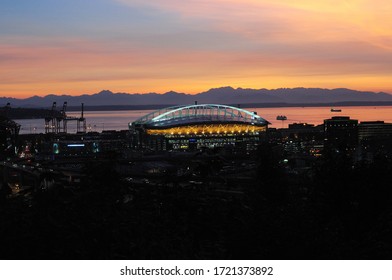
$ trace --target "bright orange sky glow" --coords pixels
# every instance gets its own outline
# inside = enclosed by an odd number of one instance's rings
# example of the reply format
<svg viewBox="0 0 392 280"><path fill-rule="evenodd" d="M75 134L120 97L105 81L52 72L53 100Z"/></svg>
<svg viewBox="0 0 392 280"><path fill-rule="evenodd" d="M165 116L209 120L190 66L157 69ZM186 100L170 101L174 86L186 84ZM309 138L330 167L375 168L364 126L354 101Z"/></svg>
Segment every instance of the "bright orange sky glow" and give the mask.
<svg viewBox="0 0 392 280"><path fill-rule="evenodd" d="M91 94L106 89L116 92L141 93L155 92L163 93L171 90L188 93L196 93L220 86L252 88L310 87L333 88L344 87L359 90L392 92L392 2L383 0L298 1L246 0L158 0L154 1L130 0L99 0L95 1L71 0L56 6L48 0L39 0L32 3L25 1L8 1L0 13L0 63L0 96L23 98L34 95L61 94Z"/></svg>

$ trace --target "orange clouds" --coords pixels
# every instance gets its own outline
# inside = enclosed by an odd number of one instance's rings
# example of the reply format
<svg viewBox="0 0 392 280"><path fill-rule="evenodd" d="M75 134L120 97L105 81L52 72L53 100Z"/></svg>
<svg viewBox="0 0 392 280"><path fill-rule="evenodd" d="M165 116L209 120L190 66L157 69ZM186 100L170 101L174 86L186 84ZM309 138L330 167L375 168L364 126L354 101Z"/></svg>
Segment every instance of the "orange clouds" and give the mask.
<svg viewBox="0 0 392 280"><path fill-rule="evenodd" d="M35 94L62 93L91 93L107 88L114 91L133 92L164 92L172 89L192 93L223 85L229 85L241 87L268 88L306 86L367 88L371 84L374 90L381 89L383 83L389 84L388 77L381 72L389 70L384 64L384 56L375 52L371 47L361 46L374 59L358 65L357 61L362 53L356 54L354 45L337 45L336 49L322 50L328 57L308 56L313 51L312 46L300 47L303 54L299 55L298 50L293 54L283 54L277 50L260 51L256 49L245 52L238 50L215 51L207 50L187 50L131 47L127 48L117 48L97 42L84 41L69 45L65 43L57 47L2 46L1 50L8 59L2 62L1 74L1 94L9 96L27 96ZM365 74L374 71L381 79L372 78L364 79ZM351 53L352 58L338 56L345 46L347 53Z"/></svg>
<svg viewBox="0 0 392 280"><path fill-rule="evenodd" d="M106 20L111 23L110 28L105 25L105 21L97 29L96 36L69 35L20 37L3 35L0 42L0 96L26 97L34 94L63 93L77 94L95 92L105 88L113 91L134 92L162 92L173 90L193 93L224 85L259 88L294 87L349 87L356 89L392 91L392 38L392 2L384 0L325 0L321 1L295 0L157 0L153 1L131 0L112 0L132 8L147 9L153 14L164 14L152 28L148 22L137 22L139 28L132 28L132 22L117 27L110 18ZM107 30L101 36L100 30Z"/></svg>
<svg viewBox="0 0 392 280"><path fill-rule="evenodd" d="M323 0L319 1L303 0L296 1L288 0L277 1L273 0L216 0L212 1L204 0L157 0L153 1L131 0L117 0L117 1L131 6L142 5L178 13L185 22L194 19L206 20L213 28L221 28L228 31L240 32L246 35L251 33L258 29L262 35L265 27L270 28L277 32L285 32L292 39L301 40L301 36L296 38L289 33L308 35L314 35L313 39L322 38L337 39L357 38L365 35L365 40L370 36L390 36L392 31L392 20L390 16L392 9L392 2L385 0L355 0Z"/></svg>

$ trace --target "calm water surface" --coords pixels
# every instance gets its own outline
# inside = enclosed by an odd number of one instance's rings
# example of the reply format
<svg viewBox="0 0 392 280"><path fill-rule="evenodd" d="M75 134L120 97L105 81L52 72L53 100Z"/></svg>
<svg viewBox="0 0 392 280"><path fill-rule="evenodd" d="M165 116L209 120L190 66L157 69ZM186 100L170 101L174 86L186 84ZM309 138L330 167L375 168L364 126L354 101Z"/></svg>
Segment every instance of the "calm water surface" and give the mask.
<svg viewBox="0 0 392 280"><path fill-rule="evenodd" d="M360 106L362 107L355 106L351 107L338 107L343 111L339 112L331 112L329 107L293 107L271 108L246 108L247 110L256 112L262 117L271 123L270 127L280 128L285 127L292 123L299 122L308 123L317 125L323 123L323 120L336 116L348 116L353 119L361 121L374 121L381 120L387 122L392 123L392 106ZM87 121L88 131L95 131L100 132L103 130L123 130L128 129L128 123L133 121L146 114L154 110L134 110L130 111L89 111L84 113ZM44 132L44 119L15 120L21 125L21 134L32 133L40 133ZM68 132L72 133L76 133L76 122L74 123L69 123ZM285 115L288 119L284 121L276 120L277 115ZM69 112L68 116L79 116L79 112Z"/></svg>

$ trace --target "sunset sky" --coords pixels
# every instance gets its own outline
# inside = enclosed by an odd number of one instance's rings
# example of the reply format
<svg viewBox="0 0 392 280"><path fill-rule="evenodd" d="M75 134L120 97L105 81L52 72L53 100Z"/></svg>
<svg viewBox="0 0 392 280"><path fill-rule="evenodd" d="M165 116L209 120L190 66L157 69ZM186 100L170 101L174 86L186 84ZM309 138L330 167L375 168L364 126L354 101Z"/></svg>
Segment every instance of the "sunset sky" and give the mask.
<svg viewBox="0 0 392 280"><path fill-rule="evenodd" d="M24 98L32 95L93 93L106 89L116 92L140 93L153 92L163 93L171 90L189 93L196 93L215 87L226 86L250 88L315 87L329 88L346 87L350 89L392 92L392 1L386 0L162 0L0 0L0 96Z"/></svg>

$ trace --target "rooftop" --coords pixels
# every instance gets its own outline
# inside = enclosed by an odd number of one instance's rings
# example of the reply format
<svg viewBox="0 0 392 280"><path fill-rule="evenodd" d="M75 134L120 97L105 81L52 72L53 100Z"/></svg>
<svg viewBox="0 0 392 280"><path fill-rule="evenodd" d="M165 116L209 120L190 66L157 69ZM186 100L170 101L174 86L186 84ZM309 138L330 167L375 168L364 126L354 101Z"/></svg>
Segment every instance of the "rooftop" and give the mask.
<svg viewBox="0 0 392 280"><path fill-rule="evenodd" d="M138 119L129 125L141 125L159 128L185 125L189 124L206 123L245 123L255 125L265 125L270 123L253 112L231 106L214 104L203 104L195 105L179 106L169 107L152 112Z"/></svg>

